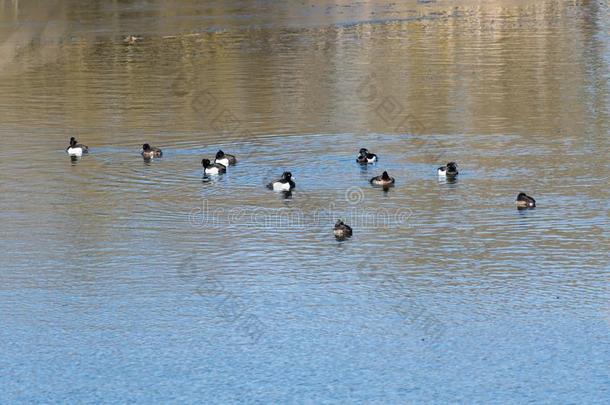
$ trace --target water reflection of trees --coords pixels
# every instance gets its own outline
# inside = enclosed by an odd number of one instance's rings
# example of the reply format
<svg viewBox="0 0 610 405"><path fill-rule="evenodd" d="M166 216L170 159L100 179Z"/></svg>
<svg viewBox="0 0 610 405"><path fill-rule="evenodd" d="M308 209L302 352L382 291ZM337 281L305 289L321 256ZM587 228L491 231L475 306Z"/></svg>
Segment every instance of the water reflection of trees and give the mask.
<svg viewBox="0 0 610 405"><path fill-rule="evenodd" d="M75 0L32 2L1 0L0 74L4 75L37 69L54 63L53 75L60 79L49 87L73 86L57 92L81 97L75 104L93 109L100 120L106 119L111 108L142 107L142 111L165 110L187 127L200 121L189 108L198 90L209 89L241 117L264 116L269 128L289 128L295 121L319 131L351 131L355 128L381 132L396 131L370 105L354 96L365 77L374 74L380 94L398 101L408 115L416 118L430 133L467 132L485 133L539 131L554 122L556 131L572 132L580 130L590 116L600 129L606 119L607 85L599 80L608 64L604 57L608 46L602 34L608 22L599 3L585 1L567 4L552 2L490 2L474 7L454 2L413 6L346 2L299 4L287 2L258 9L248 2L150 1L83 2ZM177 76L185 77L191 91L178 99L172 99L171 84ZM102 93L96 100L89 100L90 89L101 85L115 90L113 94ZM142 45L126 46L121 39L128 34L144 35ZM149 115L130 117L146 125ZM20 83L26 93L30 84Z"/></svg>

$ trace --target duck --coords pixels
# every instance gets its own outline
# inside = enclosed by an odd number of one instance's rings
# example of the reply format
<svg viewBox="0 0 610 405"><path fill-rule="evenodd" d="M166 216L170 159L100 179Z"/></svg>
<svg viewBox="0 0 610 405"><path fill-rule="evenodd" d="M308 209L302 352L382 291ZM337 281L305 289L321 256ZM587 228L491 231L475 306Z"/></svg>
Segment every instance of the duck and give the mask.
<svg viewBox="0 0 610 405"><path fill-rule="evenodd" d="M157 157L162 157L162 150L158 148L154 147L152 147L147 143L143 145L143 149L141 153L144 159L151 159Z"/></svg>
<svg viewBox="0 0 610 405"><path fill-rule="evenodd" d="M287 171L282 174L281 178L272 182L267 185L267 188L271 189L275 191L289 191L295 188L295 183L292 179L292 173Z"/></svg>
<svg viewBox="0 0 610 405"><path fill-rule="evenodd" d="M343 239L351 237L353 232L352 233L352 228L344 223L340 218L336 223L333 230L334 236L338 239Z"/></svg>
<svg viewBox="0 0 610 405"><path fill-rule="evenodd" d="M220 150L216 153L215 162L223 165L226 167L237 164L236 163L236 158L234 155L226 154L221 150Z"/></svg>
<svg viewBox="0 0 610 405"><path fill-rule="evenodd" d="M79 157L83 155L88 153L88 146L81 144L79 144L75 138L76 137L71 137L70 140L70 145L66 148L66 152L71 156L74 156Z"/></svg>
<svg viewBox="0 0 610 405"><path fill-rule="evenodd" d="M129 35L124 38L123 42L129 45L133 45L134 44L138 41L142 39L142 37L133 35Z"/></svg>
<svg viewBox="0 0 610 405"><path fill-rule="evenodd" d="M457 164L454 162L450 162L446 165L438 168L437 172L440 177L454 177L458 175Z"/></svg>
<svg viewBox="0 0 610 405"><path fill-rule="evenodd" d="M517 196L515 203L517 207L517 208L521 209L530 208L534 208L536 207L536 203L535 199L530 196L529 197L526 193L520 192Z"/></svg>
<svg viewBox="0 0 610 405"><path fill-rule="evenodd" d="M203 159L202 161L202 165L204 168L204 174L208 174L215 175L226 173L226 168L227 167L222 164L218 163L211 163L209 159Z"/></svg>
<svg viewBox="0 0 610 405"><path fill-rule="evenodd" d="M371 153L365 148L361 148L357 157L356 161L361 164L370 164L375 163L378 159L376 154Z"/></svg>
<svg viewBox="0 0 610 405"><path fill-rule="evenodd" d="M385 188L394 186L395 180L395 179L389 176L386 170L379 176L373 177L370 181L370 183L374 186L381 186Z"/></svg>

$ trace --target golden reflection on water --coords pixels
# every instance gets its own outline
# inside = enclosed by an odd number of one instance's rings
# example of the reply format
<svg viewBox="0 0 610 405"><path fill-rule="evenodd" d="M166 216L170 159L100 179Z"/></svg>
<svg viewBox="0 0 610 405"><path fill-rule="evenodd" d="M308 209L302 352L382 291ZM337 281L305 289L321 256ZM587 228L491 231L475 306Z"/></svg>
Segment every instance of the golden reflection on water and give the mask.
<svg viewBox="0 0 610 405"><path fill-rule="evenodd" d="M582 133L599 134L608 129L607 48L603 28L607 21L606 6L593 2L490 2L483 5L467 2L439 2L430 4L369 2L340 2L331 6L318 2L273 8L273 14L246 4L216 2L206 7L193 2L114 3L88 6L66 1L50 3L47 7L26 7L23 2L4 2L0 71L3 76L1 101L4 125L75 128L95 142L114 143L114 135L98 133L100 128L131 128L148 131L212 130L192 105L201 90L209 90L255 134L358 132L448 134L528 134L532 137L555 137ZM124 35L141 34L144 40L130 47L123 43ZM377 96L359 92L371 77Z"/></svg>

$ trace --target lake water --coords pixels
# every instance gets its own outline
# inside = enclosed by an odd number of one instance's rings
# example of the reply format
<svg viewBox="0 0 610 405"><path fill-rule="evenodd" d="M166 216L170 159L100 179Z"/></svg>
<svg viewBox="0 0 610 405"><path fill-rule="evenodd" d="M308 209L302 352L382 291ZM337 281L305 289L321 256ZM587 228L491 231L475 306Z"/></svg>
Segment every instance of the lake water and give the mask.
<svg viewBox="0 0 610 405"><path fill-rule="evenodd" d="M610 329L609 178L610 52L608 3L601 1L411 1L399 2L143 1L101 2L0 0L0 252L0 402L76 402L423 403L607 403L610 393ZM202 179L201 159L220 149L238 156L238 164L218 179ZM285 170L293 172L297 186L289 199L264 188ZM70 135L90 146L91 154L73 163L64 152ZM437 179L436 167L457 160L461 174L455 183ZM388 193L370 186L368 180L385 170L397 179ZM353 225L354 237L337 242L331 231L338 217ZM354 161L361 146L379 154L379 163L362 169ZM138 154L144 142L163 148L164 157L146 164ZM535 210L516 211L514 201L521 190L537 198ZM129 33L142 38L131 46L122 41Z"/></svg>

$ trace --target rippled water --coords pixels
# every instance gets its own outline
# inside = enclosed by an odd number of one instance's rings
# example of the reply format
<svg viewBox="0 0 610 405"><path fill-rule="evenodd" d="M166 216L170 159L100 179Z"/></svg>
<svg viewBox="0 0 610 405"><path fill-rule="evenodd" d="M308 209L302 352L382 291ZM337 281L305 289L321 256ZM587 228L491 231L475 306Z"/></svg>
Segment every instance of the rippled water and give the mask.
<svg viewBox="0 0 610 405"><path fill-rule="evenodd" d="M610 388L610 326L608 200L609 68L608 5L599 1L565 2L315 2L293 3L229 1L98 2L86 5L66 0L46 4L0 1L0 202L2 267L0 278L0 402L196 402L503 402L604 403ZM221 149L238 156L238 164L218 179L202 179L200 161ZM293 172L297 186L289 199L266 189L265 184L286 170ZM90 146L91 154L73 163L63 151L71 135ZM437 179L436 168L450 160L458 161L460 174L455 183ZM388 192L369 186L368 180L386 169L397 181ZM138 154L144 141L163 148L165 157L146 164ZM339 217L354 227L353 238L336 242L331 227ZM354 160L360 146L379 154L379 163L362 169ZM516 211L513 200L521 190L537 198L536 210ZM131 46L122 41L128 33L143 37Z"/></svg>

